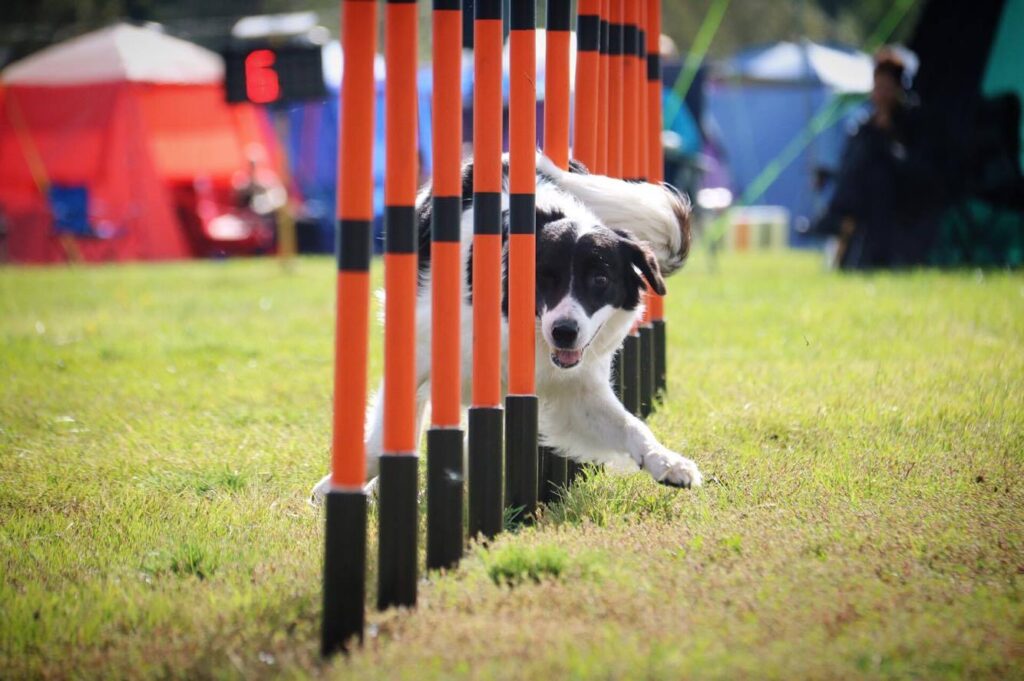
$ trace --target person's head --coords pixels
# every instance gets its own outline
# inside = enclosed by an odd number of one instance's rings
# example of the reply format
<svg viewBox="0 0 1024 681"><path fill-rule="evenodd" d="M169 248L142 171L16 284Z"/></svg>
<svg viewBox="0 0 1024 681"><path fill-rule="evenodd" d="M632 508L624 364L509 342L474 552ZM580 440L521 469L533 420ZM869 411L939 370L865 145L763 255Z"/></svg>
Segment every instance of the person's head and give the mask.
<svg viewBox="0 0 1024 681"><path fill-rule="evenodd" d="M896 53L890 50L882 50L876 56L875 63L873 88L871 94L871 100L875 108L890 113L902 103L905 95L903 84L905 65Z"/></svg>

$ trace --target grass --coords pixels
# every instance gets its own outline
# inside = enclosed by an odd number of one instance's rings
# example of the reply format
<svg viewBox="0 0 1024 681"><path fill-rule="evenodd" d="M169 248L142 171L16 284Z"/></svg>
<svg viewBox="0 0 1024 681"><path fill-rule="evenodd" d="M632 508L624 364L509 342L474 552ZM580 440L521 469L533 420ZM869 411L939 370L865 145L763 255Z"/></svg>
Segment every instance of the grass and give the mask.
<svg viewBox="0 0 1024 681"><path fill-rule="evenodd" d="M662 488L641 475L595 474L545 511L538 524L472 548L458 570L424 579L416 612L370 612L366 645L349 659L323 663L317 657L322 518L305 503L308 489L325 471L330 428L334 269L330 259L305 259L290 277L269 261L0 270L0 678L42 677L613 678L1010 678L1024 675L1024 276L994 272L918 273L841 276L824 273L813 255L726 255L715 273L699 258L670 283L670 397L649 422L664 443L697 459L711 484L691 492ZM380 371L378 332L370 372Z"/></svg>

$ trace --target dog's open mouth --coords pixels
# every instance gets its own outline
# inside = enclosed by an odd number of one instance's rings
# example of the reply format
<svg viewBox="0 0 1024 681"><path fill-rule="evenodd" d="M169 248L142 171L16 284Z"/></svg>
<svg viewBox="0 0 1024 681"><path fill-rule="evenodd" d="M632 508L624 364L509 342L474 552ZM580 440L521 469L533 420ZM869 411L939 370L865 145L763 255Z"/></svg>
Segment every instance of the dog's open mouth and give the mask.
<svg viewBox="0 0 1024 681"><path fill-rule="evenodd" d="M551 356L552 362L557 366L561 368L570 368L575 366L582 360L583 350L560 350L553 351Z"/></svg>

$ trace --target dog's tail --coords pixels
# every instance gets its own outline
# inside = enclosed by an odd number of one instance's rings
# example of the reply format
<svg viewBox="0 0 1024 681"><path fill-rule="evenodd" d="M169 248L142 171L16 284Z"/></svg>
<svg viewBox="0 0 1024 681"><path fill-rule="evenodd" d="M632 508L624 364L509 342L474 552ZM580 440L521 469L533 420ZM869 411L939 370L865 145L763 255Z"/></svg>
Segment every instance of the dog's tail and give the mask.
<svg viewBox="0 0 1024 681"><path fill-rule="evenodd" d="M672 274L682 266L688 254L691 239L690 228L691 205L689 199L670 185L625 181L605 176L588 174L579 166L564 172L543 154L538 154L538 170L565 191L575 196L607 226L614 229L623 229L632 233L640 240L648 243L657 258L662 274L666 276Z"/></svg>

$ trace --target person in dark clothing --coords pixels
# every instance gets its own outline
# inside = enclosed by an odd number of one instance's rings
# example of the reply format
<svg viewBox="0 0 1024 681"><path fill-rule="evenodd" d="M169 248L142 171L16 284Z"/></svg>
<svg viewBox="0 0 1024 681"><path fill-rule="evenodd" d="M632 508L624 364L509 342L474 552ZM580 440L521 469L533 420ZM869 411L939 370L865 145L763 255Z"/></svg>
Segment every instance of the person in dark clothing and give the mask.
<svg viewBox="0 0 1024 681"><path fill-rule="evenodd" d="M929 209L929 173L920 152L917 121L918 108L904 87L904 64L894 52L884 49L876 58L870 113L851 135L844 150L839 168L834 177L835 191L826 211L817 222L814 232L839 236L836 264L843 269L865 269L908 266L923 261L930 240L927 216Z"/></svg>

